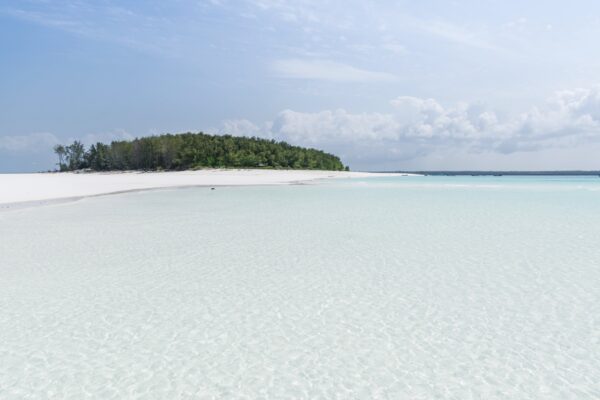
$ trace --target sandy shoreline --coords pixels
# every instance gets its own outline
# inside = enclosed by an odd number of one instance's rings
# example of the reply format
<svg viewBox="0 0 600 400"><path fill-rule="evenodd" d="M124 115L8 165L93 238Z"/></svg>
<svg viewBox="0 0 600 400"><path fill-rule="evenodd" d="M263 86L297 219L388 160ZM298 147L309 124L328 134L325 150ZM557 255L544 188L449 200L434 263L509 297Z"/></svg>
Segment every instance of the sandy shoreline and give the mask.
<svg viewBox="0 0 600 400"><path fill-rule="evenodd" d="M312 181L320 179L343 178L355 178L379 176L379 174L363 172L288 170L231 170L211 170L164 172L134 172L102 173L43 173L21 174L0 174L0 207L9 208L42 204L79 199L85 197L121 193L131 191L200 186L236 186L259 185L278 185Z"/></svg>

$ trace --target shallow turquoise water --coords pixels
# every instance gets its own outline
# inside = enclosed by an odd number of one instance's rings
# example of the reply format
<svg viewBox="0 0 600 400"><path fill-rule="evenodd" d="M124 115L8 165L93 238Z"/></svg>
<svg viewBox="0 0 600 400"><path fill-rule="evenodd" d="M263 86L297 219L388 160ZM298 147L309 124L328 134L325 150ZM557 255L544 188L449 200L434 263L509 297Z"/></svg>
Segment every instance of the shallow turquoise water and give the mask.
<svg viewBox="0 0 600 400"><path fill-rule="evenodd" d="M600 177L384 177L373 179L334 180L315 185L169 190L100 197L67 204L0 212L0 398L223 398L598 399L600 390Z"/></svg>

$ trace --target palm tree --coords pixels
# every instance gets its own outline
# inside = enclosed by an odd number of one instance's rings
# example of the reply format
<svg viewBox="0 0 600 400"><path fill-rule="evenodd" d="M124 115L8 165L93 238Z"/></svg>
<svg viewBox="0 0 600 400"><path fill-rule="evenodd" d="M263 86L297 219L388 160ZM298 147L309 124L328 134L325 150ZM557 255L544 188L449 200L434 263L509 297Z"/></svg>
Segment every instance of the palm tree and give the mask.
<svg viewBox="0 0 600 400"><path fill-rule="evenodd" d="M62 171L63 169L64 163L63 163L66 152L65 146L58 144L54 146L54 152L58 155L59 159L59 164L58 162L59 170Z"/></svg>

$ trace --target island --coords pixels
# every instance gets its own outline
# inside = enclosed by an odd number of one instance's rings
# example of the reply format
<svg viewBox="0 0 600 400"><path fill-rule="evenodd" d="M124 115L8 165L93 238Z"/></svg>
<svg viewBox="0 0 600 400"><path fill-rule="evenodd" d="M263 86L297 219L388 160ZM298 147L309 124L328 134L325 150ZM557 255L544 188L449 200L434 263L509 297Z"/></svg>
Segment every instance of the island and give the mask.
<svg viewBox="0 0 600 400"><path fill-rule="evenodd" d="M212 135L200 132L196 133L166 134L137 138L133 140L114 141L109 144L97 143L86 149L82 142L76 141L69 145L55 145L54 150L58 157L58 170L63 171L74 171L87 169L95 171L116 171L135 170L158 171L162 170L175 171L208 168L252 168L348 171L349 167L344 165L338 157L320 150L291 145L285 142L252 137L240 137L228 135Z"/></svg>

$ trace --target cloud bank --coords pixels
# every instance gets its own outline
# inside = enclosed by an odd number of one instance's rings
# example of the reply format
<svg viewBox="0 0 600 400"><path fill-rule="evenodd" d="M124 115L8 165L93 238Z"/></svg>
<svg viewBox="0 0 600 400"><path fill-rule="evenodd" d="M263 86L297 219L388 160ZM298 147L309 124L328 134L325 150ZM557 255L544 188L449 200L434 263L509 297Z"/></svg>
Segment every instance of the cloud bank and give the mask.
<svg viewBox="0 0 600 400"><path fill-rule="evenodd" d="M224 122L218 132L239 135L259 136L289 141L294 144L318 147L340 154L349 164L381 166L401 168L404 161L437 153L452 152L459 149L468 153L509 154L520 152L533 152L549 149L571 148L587 144L597 143L600 138L600 86L590 88L558 91L544 103L512 117L502 118L495 112L474 104L462 103L448 107L436 100L405 96L400 96L390 101L390 108L387 112L353 113L340 109L307 113L284 109L273 120L258 124L245 120L229 120Z"/></svg>
<svg viewBox="0 0 600 400"><path fill-rule="evenodd" d="M0 136L0 152L46 152L48 147L51 147L59 142L58 138L50 133L44 132L42 133L35 133L24 135Z"/></svg>
<svg viewBox="0 0 600 400"><path fill-rule="evenodd" d="M528 164L528 159L543 161L542 169L560 169L569 168L600 169L597 155L600 151L600 85L590 88L559 91L544 102L519 114L505 117L478 104L463 103L447 106L434 99L402 96L392 99L387 110L381 112L353 113L343 109L303 112L287 109L280 112L270 120L259 123L244 119L224 120L220 128L209 130L214 133L260 137L287 141L293 144L319 148L340 155L345 163L356 169L383 170L424 168L445 169L462 165L466 168L519 169ZM0 136L0 153L9 167L8 158L27 153L42 153L50 159L52 146L60 141L52 133L34 133L20 136ZM132 135L122 130L89 135L79 138L87 145L97 141L108 142L114 140L133 139ZM70 143L72 138L61 142ZM422 160L435 161L428 164Z"/></svg>

